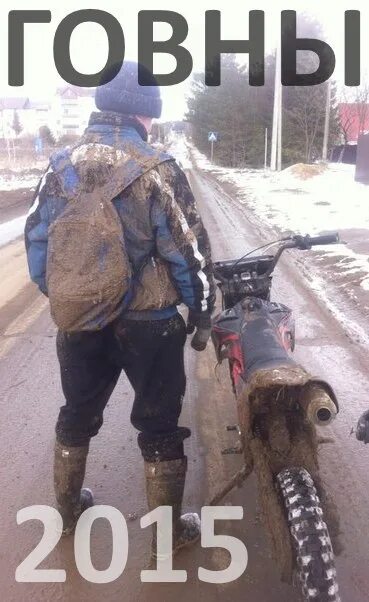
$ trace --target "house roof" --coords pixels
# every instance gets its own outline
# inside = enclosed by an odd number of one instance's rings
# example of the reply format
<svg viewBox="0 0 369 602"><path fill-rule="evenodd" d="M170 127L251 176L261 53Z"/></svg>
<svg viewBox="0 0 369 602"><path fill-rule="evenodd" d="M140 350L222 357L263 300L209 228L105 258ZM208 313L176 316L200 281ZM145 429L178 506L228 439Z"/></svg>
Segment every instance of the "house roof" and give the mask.
<svg viewBox="0 0 369 602"><path fill-rule="evenodd" d="M86 88L78 86L71 85L67 85L57 89L57 94L62 97L66 98L89 97L94 97L95 93L95 88Z"/></svg>
<svg viewBox="0 0 369 602"><path fill-rule="evenodd" d="M49 109L50 107L50 103L46 100L31 100L30 98L29 103L29 107L26 108L35 109Z"/></svg>
<svg viewBox="0 0 369 602"><path fill-rule="evenodd" d="M5 97L0 99L0 110L19 110L29 108L30 101L28 97Z"/></svg>
<svg viewBox="0 0 369 602"><path fill-rule="evenodd" d="M29 105L27 108L39 110L49 110L50 108L50 103L46 101L40 100L35 100L37 101L31 100L29 101Z"/></svg>

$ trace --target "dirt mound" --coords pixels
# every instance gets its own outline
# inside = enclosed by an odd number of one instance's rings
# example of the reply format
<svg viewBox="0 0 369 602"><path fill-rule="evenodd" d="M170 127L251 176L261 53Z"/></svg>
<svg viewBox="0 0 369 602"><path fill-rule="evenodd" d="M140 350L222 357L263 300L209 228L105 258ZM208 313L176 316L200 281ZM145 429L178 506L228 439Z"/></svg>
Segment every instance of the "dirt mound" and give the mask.
<svg viewBox="0 0 369 602"><path fill-rule="evenodd" d="M309 164L299 163L289 167L283 171L284 174L288 174L302 180L306 180L314 177L323 173L327 169L326 165L322 163L316 164Z"/></svg>

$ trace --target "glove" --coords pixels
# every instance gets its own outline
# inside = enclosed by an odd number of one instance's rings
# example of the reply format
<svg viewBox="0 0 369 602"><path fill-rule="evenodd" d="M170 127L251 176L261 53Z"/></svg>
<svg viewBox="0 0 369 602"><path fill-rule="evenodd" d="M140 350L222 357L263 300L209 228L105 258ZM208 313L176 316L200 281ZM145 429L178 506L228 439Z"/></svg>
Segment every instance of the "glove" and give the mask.
<svg viewBox="0 0 369 602"><path fill-rule="evenodd" d="M196 329L196 331L192 339L191 344L192 348L197 351L201 351L205 350L206 346L211 334L211 315L207 312L197 312L190 309L189 312L187 324L187 334L193 334Z"/></svg>
<svg viewBox="0 0 369 602"><path fill-rule="evenodd" d="M359 419L356 431L356 436L359 441L363 441L365 444L369 443L369 411L367 411Z"/></svg>

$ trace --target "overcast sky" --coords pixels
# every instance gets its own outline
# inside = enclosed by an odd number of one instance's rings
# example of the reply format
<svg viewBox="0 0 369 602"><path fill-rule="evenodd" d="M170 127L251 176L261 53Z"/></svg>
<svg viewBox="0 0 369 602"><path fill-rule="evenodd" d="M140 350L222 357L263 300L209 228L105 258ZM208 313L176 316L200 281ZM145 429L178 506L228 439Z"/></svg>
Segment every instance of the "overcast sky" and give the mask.
<svg viewBox="0 0 369 602"><path fill-rule="evenodd" d="M362 10L362 70L368 70L369 58L369 9L367 0L352 2L345 0L335 0L331 5L321 0L295 0L289 3L276 0L253 2L238 0L189 0L185 2L177 0L137 0L131 3L106 0L103 4L84 0L64 0L61 7L61 2L39 0L31 5L27 0L1 0L0 39L0 55L3 59L0 63L0 96L29 96L47 99L51 97L57 85L62 83L54 66L52 49L54 32L63 17L76 10L86 8L102 8L111 13L120 21L125 35L126 47L126 58L136 59L138 38L137 15L140 10L150 9L178 11L188 20L189 34L184 44L192 54L195 70L203 71L204 63L205 10L218 9L222 14L222 37L232 39L248 39L248 12L254 9L265 10L267 50L275 47L280 11L284 9L293 9L300 13L307 10L318 18L324 27L327 39L336 53L337 65L334 78L343 81L344 11L350 9ZM52 20L50 24L25 25L25 86L18 88L7 86L7 14L9 10L32 8L52 10ZM75 68L86 73L98 72L104 65L107 57L107 39L103 29L95 24L86 24L78 27L72 37L71 54ZM190 77L185 83L164 88L162 93L164 102L163 120L183 117L190 81ZM153 66L159 72L171 71L176 64L171 56L157 55ZM168 39L171 31L168 25L159 23L154 31L157 39Z"/></svg>

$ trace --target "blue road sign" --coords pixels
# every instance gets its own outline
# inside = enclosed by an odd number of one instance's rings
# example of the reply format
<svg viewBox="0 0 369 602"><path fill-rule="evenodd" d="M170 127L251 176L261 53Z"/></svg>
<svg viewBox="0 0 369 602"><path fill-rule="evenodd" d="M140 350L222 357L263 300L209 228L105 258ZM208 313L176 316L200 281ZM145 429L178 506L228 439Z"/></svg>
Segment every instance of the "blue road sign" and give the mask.
<svg viewBox="0 0 369 602"><path fill-rule="evenodd" d="M35 151L37 154L41 154L43 150L43 141L41 137L36 137L35 140Z"/></svg>

